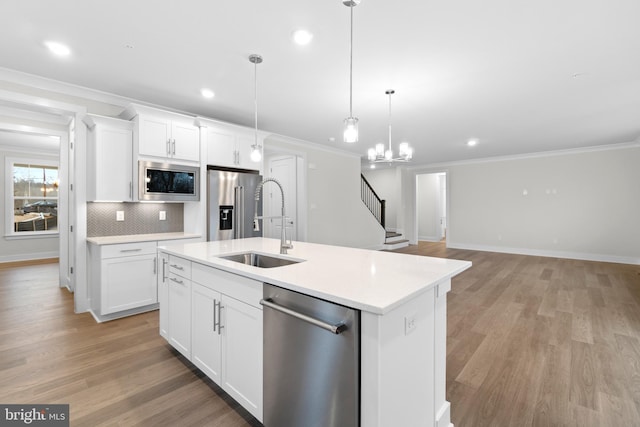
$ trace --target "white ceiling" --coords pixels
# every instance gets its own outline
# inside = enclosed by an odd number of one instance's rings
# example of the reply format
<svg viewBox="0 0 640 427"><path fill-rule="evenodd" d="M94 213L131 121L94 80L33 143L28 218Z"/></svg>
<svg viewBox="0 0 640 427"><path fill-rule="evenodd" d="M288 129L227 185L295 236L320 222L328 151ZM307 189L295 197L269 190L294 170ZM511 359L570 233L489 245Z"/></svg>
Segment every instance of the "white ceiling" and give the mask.
<svg viewBox="0 0 640 427"><path fill-rule="evenodd" d="M30 0L4 2L0 16L0 66L197 114L253 127L253 65L247 60L251 53L261 54L265 61L258 66L259 128L268 131L365 154L368 147L387 139L388 101L384 91L393 87L393 146L408 140L416 149L415 164L422 164L628 142L640 137L640 2L636 0L448 1L418 0L393 1L365 0L354 9L354 115L360 119L360 142L349 147L341 141L342 120L348 116L349 62L349 9L339 0L247 0L243 1L183 0L179 2L148 0L71 1ZM43 40L56 40L68 44L74 53L67 59L55 58L43 47ZM315 34L312 43L304 48L291 43L291 31L303 27ZM209 87L217 94L211 101L201 97L200 88ZM480 141L474 149L464 145L470 137Z"/></svg>

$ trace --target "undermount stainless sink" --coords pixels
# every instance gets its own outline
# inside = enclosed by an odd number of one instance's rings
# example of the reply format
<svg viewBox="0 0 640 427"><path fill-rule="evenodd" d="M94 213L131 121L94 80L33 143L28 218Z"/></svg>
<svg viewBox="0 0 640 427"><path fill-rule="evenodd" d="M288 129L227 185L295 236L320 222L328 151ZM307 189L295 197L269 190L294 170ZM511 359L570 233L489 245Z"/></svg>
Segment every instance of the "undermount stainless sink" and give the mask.
<svg viewBox="0 0 640 427"><path fill-rule="evenodd" d="M297 260L285 258L276 257L253 252L245 252L247 253L242 253L224 256L220 256L219 258L241 263L247 265L263 268L271 268L289 265L301 262L301 260Z"/></svg>

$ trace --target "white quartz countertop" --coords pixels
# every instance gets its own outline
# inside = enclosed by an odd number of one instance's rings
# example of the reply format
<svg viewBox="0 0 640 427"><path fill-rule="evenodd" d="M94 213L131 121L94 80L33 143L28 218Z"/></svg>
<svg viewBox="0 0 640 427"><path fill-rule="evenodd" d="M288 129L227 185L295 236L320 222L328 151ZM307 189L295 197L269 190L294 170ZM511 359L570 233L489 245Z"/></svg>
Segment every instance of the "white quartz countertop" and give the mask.
<svg viewBox="0 0 640 427"><path fill-rule="evenodd" d="M421 293L471 267L471 262L413 255L299 242L293 242L294 248L289 250L287 255L279 255L280 240L264 238L243 239L181 244L166 246L159 245L159 250L203 264L243 276L376 314L384 314ZM261 268L219 258L219 256L240 253L250 251L305 261L295 264L273 268Z"/></svg>
<svg viewBox="0 0 640 427"><path fill-rule="evenodd" d="M104 245L128 243L146 242L151 241L173 240L197 238L203 237L201 235L181 232L170 232L166 233L141 234L129 235L104 236L87 238L87 242L97 245Z"/></svg>

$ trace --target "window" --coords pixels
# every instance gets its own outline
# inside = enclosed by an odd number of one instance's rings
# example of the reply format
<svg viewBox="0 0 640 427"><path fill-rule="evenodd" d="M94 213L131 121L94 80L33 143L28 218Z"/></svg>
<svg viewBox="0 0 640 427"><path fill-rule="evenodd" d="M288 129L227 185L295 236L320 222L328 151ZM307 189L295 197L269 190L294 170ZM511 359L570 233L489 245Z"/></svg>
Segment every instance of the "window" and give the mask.
<svg viewBox="0 0 640 427"><path fill-rule="evenodd" d="M35 159L7 159L6 165L7 177L7 193L8 201L7 205L13 211L7 213L8 218L13 218L12 224L9 220L7 234L19 235L34 234L49 234L58 232L58 190L59 184L58 163L54 161Z"/></svg>

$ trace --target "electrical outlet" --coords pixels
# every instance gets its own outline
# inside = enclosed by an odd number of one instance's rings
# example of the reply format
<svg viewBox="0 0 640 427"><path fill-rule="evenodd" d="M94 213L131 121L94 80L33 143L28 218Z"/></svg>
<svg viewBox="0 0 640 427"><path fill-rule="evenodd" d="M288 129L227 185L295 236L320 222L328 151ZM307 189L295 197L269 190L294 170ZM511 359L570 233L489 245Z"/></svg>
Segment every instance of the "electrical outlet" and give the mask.
<svg viewBox="0 0 640 427"><path fill-rule="evenodd" d="M407 335L413 331L414 331L417 325L416 320L416 315L414 314L410 314L412 315L405 316L405 335Z"/></svg>
<svg viewBox="0 0 640 427"><path fill-rule="evenodd" d="M124 221L124 211L117 211L116 214L116 221Z"/></svg>
<svg viewBox="0 0 640 427"><path fill-rule="evenodd" d="M166 211L159 211L159 220L163 221L166 220Z"/></svg>

